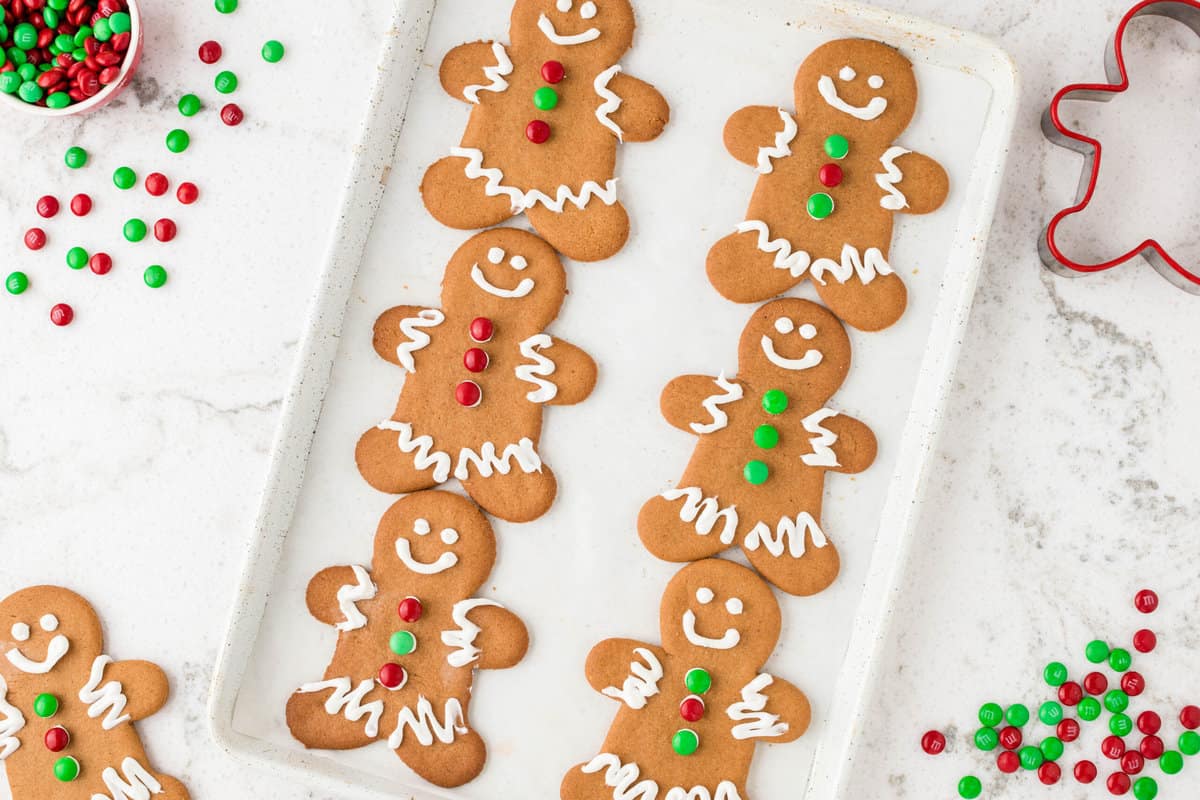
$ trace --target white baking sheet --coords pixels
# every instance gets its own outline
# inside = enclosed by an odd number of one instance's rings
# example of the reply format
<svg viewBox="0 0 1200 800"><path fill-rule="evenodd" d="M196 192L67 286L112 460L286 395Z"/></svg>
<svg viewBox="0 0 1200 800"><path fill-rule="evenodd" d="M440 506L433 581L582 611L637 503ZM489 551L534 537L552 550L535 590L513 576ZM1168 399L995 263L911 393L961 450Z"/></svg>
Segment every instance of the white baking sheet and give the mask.
<svg viewBox="0 0 1200 800"><path fill-rule="evenodd" d="M889 541L907 541L909 512L952 368L996 194L1016 97L1008 60L980 39L880 12L823 3L768 0L744 9L719 0L677 3L640 2L638 42L623 63L629 73L657 84L672 104L672 123L661 140L624 147L620 157L622 193L635 227L622 254L599 265L568 265L571 294L552 332L589 350L601 367L596 393L580 407L548 409L540 453L560 478L560 495L552 512L530 525L496 524L500 555L487 592L525 618L533 638L528 658L512 670L478 673L471 720L489 744L490 760L480 779L447 793L422 785L383 744L347 753L307 753L289 737L282 712L295 686L319 678L333 649L334 631L307 616L304 589L314 572L331 564L368 562L377 520L394 499L371 490L358 476L352 455L359 434L393 410L401 372L378 359L371 346L372 322L386 308L401 303L436 305L447 257L470 235L443 228L423 210L417 188L425 168L458 141L469 109L445 95L436 80L439 60L453 45L481 38L506 39L509 0L402 1L376 104L385 117L368 124L360 169L348 193L345 241L335 245L282 429L242 594L214 685L213 720L217 736L229 749L294 768L316 780L399 797L554 798L565 770L596 753L615 711L612 701L589 690L582 671L589 647L607 636L629 636L657 643L659 594L677 568L644 552L634 532L638 508L678 479L696 441L661 420L657 399L663 384L681 373L734 371L739 333L754 307L730 304L712 290L703 274L706 250L742 219L756 175L724 153L721 129L730 113L747 104L791 105L791 82L801 61L819 43L850 34L881 38L904 48L916 64L923 97L915 120L901 142L940 159L952 175L952 196L937 215L901 219L891 259L910 287L911 306L903 322L883 334L852 334L856 350L850 378L830 405L870 424L880 438L880 458L867 474L829 477L824 522L843 555L843 574L832 589L813 599L781 598L786 628L769 670L800 685L812 699L816 716L810 733L796 744L760 747L748 787L750 796L796 797L805 784L817 745L831 731L844 734L857 709L832 703L867 576L887 581L871 561L879 529ZM374 160L400 124L398 147L372 228ZM429 18L428 36L409 98L408 65ZM876 632L861 622L855 649L870 653ZM360 270L354 256L367 229L370 233Z"/></svg>

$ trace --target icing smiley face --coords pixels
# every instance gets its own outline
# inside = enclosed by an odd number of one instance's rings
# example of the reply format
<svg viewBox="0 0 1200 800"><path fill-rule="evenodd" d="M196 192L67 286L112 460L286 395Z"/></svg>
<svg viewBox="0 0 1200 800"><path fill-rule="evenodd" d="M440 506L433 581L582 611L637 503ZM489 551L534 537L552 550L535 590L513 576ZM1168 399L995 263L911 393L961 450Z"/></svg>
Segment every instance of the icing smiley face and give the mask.
<svg viewBox="0 0 1200 800"><path fill-rule="evenodd" d="M500 228L476 235L460 248L448 266L443 287L443 306L468 309L473 318L485 318L504 321L503 329L535 327L541 329L557 316L566 291L565 270L552 248L536 236L516 229Z"/></svg>
<svg viewBox="0 0 1200 800"><path fill-rule="evenodd" d="M806 342L811 342L819 336L816 326L808 322L797 323L791 316L780 316L775 320L774 328L779 337L764 333L761 340L761 347L766 358L777 367L792 371L802 371L818 366L824 359L823 353L817 349L807 349L801 357L790 358L780 354L784 347L776 348L776 338L785 338L794 334ZM795 347L794 343L789 343L788 348Z"/></svg>
<svg viewBox="0 0 1200 800"><path fill-rule="evenodd" d="M445 571L455 566L458 562L458 555L451 549L444 550L433 561L422 561L413 555L413 537L399 537L396 541L396 553L402 564L411 571L423 575L434 575ZM413 525L413 536L420 538L428 537L434 532L429 521L423 518L417 518ZM454 528L444 528L437 537L449 549L458 543L460 536Z"/></svg>
<svg viewBox="0 0 1200 800"><path fill-rule="evenodd" d="M631 45L634 26L633 8L627 0L519 0L514 7L511 30L514 45L525 44L535 45L540 49L554 49L565 61L582 55L607 62L604 67L616 63Z"/></svg>
<svg viewBox="0 0 1200 800"><path fill-rule="evenodd" d="M14 643L5 653L7 661L23 673L40 675L50 672L70 650L70 643L67 637L58 633L60 622L55 614L44 614L36 622L36 627L22 621L13 623L10 630L10 636ZM37 646L44 649L38 658L32 654ZM35 637L35 628L41 633Z"/></svg>
<svg viewBox="0 0 1200 800"><path fill-rule="evenodd" d="M874 121L886 111L888 104L887 98L880 95L873 95L865 105L853 105L842 98L839 92L838 85L834 78L823 74L818 81L818 90L826 103L835 109L863 121ZM858 77L856 70L848 65L841 68L837 76L839 81L846 84L852 84ZM868 87L873 90L881 90L887 81L880 75L873 75L866 79Z"/></svg>
<svg viewBox="0 0 1200 800"><path fill-rule="evenodd" d="M815 402L821 402L831 396L845 379L850 348L850 342L843 326L828 310L817 304L806 300L786 298L765 305L754 314L743 333L739 351L740 359L739 374L763 385L762 390L779 389L792 396L811 398Z"/></svg>
<svg viewBox="0 0 1200 800"><path fill-rule="evenodd" d="M476 506L464 498L441 492L428 492L408 496L392 506L380 521L375 544L375 583L381 585L393 580L408 594L419 597L443 591L432 587L459 587L467 594L477 588L490 572L495 558L495 539L490 527Z"/></svg>
<svg viewBox="0 0 1200 800"><path fill-rule="evenodd" d="M764 663L774 648L779 634L781 621L779 606L770 588L750 570L728 561L711 559L691 564L679 572L666 588L661 609L661 625L664 645L669 652L680 654L690 651L703 654L707 663L716 660L752 661L757 664Z"/></svg>
<svg viewBox="0 0 1200 800"><path fill-rule="evenodd" d="M88 663L101 651L102 639L99 620L90 605L79 595L60 587L37 586L21 590L11 595L0 605L0 676L6 677L10 685L26 676L43 676L77 668L80 663Z"/></svg>
<svg viewBox="0 0 1200 800"><path fill-rule="evenodd" d="M853 39L830 42L815 50L799 71L795 82L796 104L801 118L815 117L833 133L850 134L869 130L883 138L893 138L907 127L915 111L916 82L911 63L894 48L880 42Z"/></svg>
<svg viewBox="0 0 1200 800"><path fill-rule="evenodd" d="M561 46L574 46L594 41L601 36L601 30L597 27L589 27L577 33L561 33L551 17L544 13L538 19L538 28L551 43ZM596 19L598 8L594 0L578 3L573 0L556 0L555 7L558 12L559 25L566 21L568 26L579 27L577 21L569 17L574 10L584 24Z"/></svg>
<svg viewBox="0 0 1200 800"><path fill-rule="evenodd" d="M512 288L505 288L492 283L478 263L472 267L471 276L474 283L483 291L496 297L508 299L516 299L528 296L534 290L535 282L532 278L524 277ZM528 268L528 260L520 255L514 255L510 258L502 248L494 247L488 251L487 262L494 266L502 266L506 260L513 271L520 273Z"/></svg>
<svg viewBox="0 0 1200 800"><path fill-rule="evenodd" d="M727 650L734 647L740 642L741 636L740 631L735 627L729 627L718 637L705 636L697 630L697 613L689 607L682 615L681 623L685 637L690 644L700 647L719 650ZM695 594L696 602L701 606L709 606L717 600L715 592L707 586L702 586ZM724 601L725 611L732 616L740 616L744 611L744 604L739 597L731 597Z"/></svg>

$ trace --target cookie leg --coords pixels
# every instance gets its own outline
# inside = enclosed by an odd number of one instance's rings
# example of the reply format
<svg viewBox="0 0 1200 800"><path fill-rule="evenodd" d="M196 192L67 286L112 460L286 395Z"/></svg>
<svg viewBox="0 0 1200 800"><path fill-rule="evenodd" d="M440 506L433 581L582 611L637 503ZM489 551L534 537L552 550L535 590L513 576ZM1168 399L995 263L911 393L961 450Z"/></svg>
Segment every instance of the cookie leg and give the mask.
<svg viewBox="0 0 1200 800"><path fill-rule="evenodd" d="M813 281L823 302L844 322L857 329L865 331L877 331L889 327L901 318L907 307L907 290L899 276L893 274L877 276L866 286L855 275L843 285L831 276L826 276L824 285Z"/></svg>
<svg viewBox="0 0 1200 800"><path fill-rule="evenodd" d="M439 482L434 477L432 468L417 469L415 456L420 453L405 453L398 447L398 435L395 431L370 428L360 439L356 448L355 458L361 475L375 489L390 494L403 494L417 492L437 486Z"/></svg>
<svg viewBox="0 0 1200 800"><path fill-rule="evenodd" d="M759 249L757 233L750 231L743 233L734 233L717 242L708 254L706 268L710 282L722 296L731 301L741 303L754 303L764 301L785 293L800 283L802 279L795 278L789 269L775 268L776 255Z"/></svg>
<svg viewBox="0 0 1200 800"><path fill-rule="evenodd" d="M469 179L466 174L468 159L456 157L446 157L435 163L427 170L421 185L421 192L425 206L432 216L447 227L463 230L474 230L492 227L512 217L513 213L511 197L504 195L489 196L486 191L487 182L485 178Z"/></svg>
<svg viewBox="0 0 1200 800"><path fill-rule="evenodd" d="M365 732L366 717L353 723L342 714L330 714L324 706L332 690L309 693L295 692L289 700L286 709L286 720L293 737L311 749L336 750L347 750L362 747L374 741L376 737L368 736Z"/></svg>
<svg viewBox="0 0 1200 800"><path fill-rule="evenodd" d="M525 523L539 518L549 510L557 496L557 484L555 476L548 466L542 465L540 472L525 473L514 463L508 475L496 472L490 477L473 477L461 482L464 490L485 512L504 520L516 523Z"/></svg>
<svg viewBox="0 0 1200 800"><path fill-rule="evenodd" d="M415 735L407 735L395 752L400 759L424 780L443 788L454 788L467 783L477 777L482 771L486 761L486 746L482 738L472 729L465 733L456 734L454 740L447 745L436 739L429 745L423 745Z"/></svg>
<svg viewBox="0 0 1200 800"><path fill-rule="evenodd" d="M725 533L726 517L715 517L712 527L707 526L707 516L703 514L689 514L687 510L688 502L686 498L671 500L658 496L647 502L639 513L637 526L639 535L645 547L654 555L663 560L673 562L689 562L711 557L728 548L736 531L736 519L729 520L731 528ZM709 530L707 534L699 533L703 529Z"/></svg>
<svg viewBox="0 0 1200 800"><path fill-rule="evenodd" d="M810 537L806 542L806 551L802 557L797 558L785 551L781 556L774 556L765 548L750 550L743 546L743 550L751 564L767 580L786 593L803 597L815 595L829 587L840 572L840 557L835 545L830 541L822 548L815 547Z"/></svg>
<svg viewBox="0 0 1200 800"><path fill-rule="evenodd" d="M623 248L628 238L630 226L627 212L619 202L611 206L593 198L582 210L569 202L561 213L551 211L540 205L527 209L526 214L530 222L544 239L563 255L575 261L586 262L602 261L613 256Z"/></svg>
<svg viewBox="0 0 1200 800"><path fill-rule="evenodd" d="M162 790L153 794L154 800L190 800L190 794L184 785L178 780L170 776L157 775L156 778L161 785Z"/></svg>
<svg viewBox="0 0 1200 800"><path fill-rule="evenodd" d="M607 786L604 779L605 774L603 770L592 773L585 773L582 769L584 763L575 767L565 775L560 787L560 800L611 800L615 795L614 789Z"/></svg>

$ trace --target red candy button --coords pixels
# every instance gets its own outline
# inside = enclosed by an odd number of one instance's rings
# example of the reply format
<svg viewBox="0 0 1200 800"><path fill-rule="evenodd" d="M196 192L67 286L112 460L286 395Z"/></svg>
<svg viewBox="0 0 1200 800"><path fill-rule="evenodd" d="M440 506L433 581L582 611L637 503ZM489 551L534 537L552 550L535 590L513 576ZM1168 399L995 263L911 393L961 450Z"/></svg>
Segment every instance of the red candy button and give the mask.
<svg viewBox="0 0 1200 800"><path fill-rule="evenodd" d="M1083 683L1083 687L1087 693L1096 696L1104 694L1108 688L1108 680L1104 674L1097 672L1092 672L1085 677Z"/></svg>
<svg viewBox="0 0 1200 800"><path fill-rule="evenodd" d="M378 678L379 682L385 687L389 689L397 689L403 686L407 679L407 674L403 667L394 663L386 663L380 668Z"/></svg>
<svg viewBox="0 0 1200 800"><path fill-rule="evenodd" d="M1001 772L1011 774L1016 772L1020 767L1020 760L1018 755L1011 751L1004 751L997 756L997 767Z"/></svg>
<svg viewBox="0 0 1200 800"><path fill-rule="evenodd" d="M93 209L93 202L89 195L83 193L74 195L70 202L70 208L73 214L80 217L86 216Z"/></svg>
<svg viewBox="0 0 1200 800"><path fill-rule="evenodd" d="M455 396L458 403L462 406L470 408L476 407L481 404L482 396L482 391L478 384L472 381L463 381L457 385L455 392Z"/></svg>
<svg viewBox="0 0 1200 800"><path fill-rule="evenodd" d="M186 182L179 185L177 192L177 197L180 202L186 205L196 202L199 196L199 191L195 184L190 182Z"/></svg>
<svg viewBox="0 0 1200 800"><path fill-rule="evenodd" d="M1114 795L1123 795L1127 793L1132 785L1129 777L1123 773L1118 772L1111 775L1107 781L1107 787L1110 793Z"/></svg>
<svg viewBox="0 0 1200 800"><path fill-rule="evenodd" d="M1015 750L1021 746L1023 738L1020 730L1012 725L1001 730L999 734L999 743L1007 750Z"/></svg>
<svg viewBox="0 0 1200 800"><path fill-rule="evenodd" d="M541 69L541 75L546 82L552 84L558 84L565 78L565 68L559 61L552 60L544 63Z"/></svg>
<svg viewBox="0 0 1200 800"><path fill-rule="evenodd" d="M68 325L73 321L74 313L71 306L64 303L60 303L51 308L50 317L53 324L60 327Z"/></svg>
<svg viewBox="0 0 1200 800"><path fill-rule="evenodd" d="M1045 762L1037 770L1038 777L1042 784L1049 786L1058 783L1061 777L1061 768L1054 762Z"/></svg>
<svg viewBox="0 0 1200 800"><path fill-rule="evenodd" d="M1069 743L1078 739L1081 732L1081 728L1079 722L1074 719L1064 719L1057 725L1056 730L1057 737L1065 743Z"/></svg>
<svg viewBox="0 0 1200 800"><path fill-rule="evenodd" d="M526 135L528 140L535 144L543 144L551 137L551 129L548 123L541 120L535 120L530 122L526 129Z"/></svg>
<svg viewBox="0 0 1200 800"><path fill-rule="evenodd" d="M844 178L844 173L841 167L835 164L830 163L822 166L819 172L819 179L823 186L832 188L840 185Z"/></svg>
<svg viewBox="0 0 1200 800"><path fill-rule="evenodd" d="M223 51L221 46L218 42L209 40L205 42L200 46L198 54L201 61L206 64L213 64L221 59Z"/></svg>
<svg viewBox="0 0 1200 800"><path fill-rule="evenodd" d="M1068 682L1059 687L1058 694L1060 702L1066 706L1076 706L1083 699L1083 692L1082 688L1078 683L1072 682Z"/></svg>
<svg viewBox="0 0 1200 800"><path fill-rule="evenodd" d="M697 696L693 695L684 699L680 705L680 714L683 719L689 722L695 722L700 720L703 716L705 709L705 705L702 699Z"/></svg>
<svg viewBox="0 0 1200 800"><path fill-rule="evenodd" d="M154 234L157 240L161 242L170 242L177 236L177 227L173 220L166 218L156 220L154 227Z"/></svg>
<svg viewBox="0 0 1200 800"><path fill-rule="evenodd" d="M1194 730L1200 727L1200 708L1190 705L1183 708L1180 713L1179 719L1181 724L1186 728L1190 730Z"/></svg>
<svg viewBox="0 0 1200 800"><path fill-rule="evenodd" d="M169 181L167 177L161 173L155 172L150 174L146 177L145 184L146 191L153 196L162 196L169 190Z"/></svg>
<svg viewBox="0 0 1200 800"><path fill-rule="evenodd" d="M1145 711L1139 715L1136 722L1138 730L1143 733L1149 735L1158 733L1161 728L1162 722L1161 718L1155 711Z"/></svg>
<svg viewBox="0 0 1200 800"><path fill-rule="evenodd" d="M1135 598L1135 606L1140 613L1148 614L1153 613L1157 608L1159 603L1159 599L1157 595L1153 590L1145 589L1138 592Z"/></svg>
<svg viewBox="0 0 1200 800"><path fill-rule="evenodd" d="M1141 653L1149 653L1155 649L1157 642L1156 635L1151 631L1147 629L1143 629L1134 634L1133 640L1133 644L1136 650Z"/></svg>
<svg viewBox="0 0 1200 800"><path fill-rule="evenodd" d="M1141 695L1144 692L1146 685L1144 677L1139 673L1135 671L1131 671L1122 676L1121 683L1121 687L1129 696L1134 697Z"/></svg>
<svg viewBox="0 0 1200 800"><path fill-rule="evenodd" d="M44 743L46 748L52 752L60 752L66 748L70 741L70 736L66 729L57 726L47 730L44 739Z"/></svg>
<svg viewBox="0 0 1200 800"><path fill-rule="evenodd" d="M1121 758L1121 766L1123 771L1128 775L1135 775L1140 773L1144 767L1145 760L1139 751L1129 750Z"/></svg>
<svg viewBox="0 0 1200 800"><path fill-rule="evenodd" d="M1084 760L1077 763L1074 768L1074 775L1076 780L1082 784L1090 784L1095 780L1098 774L1097 767L1090 761Z"/></svg>
<svg viewBox="0 0 1200 800"><path fill-rule="evenodd" d="M485 343L491 341L494 334L494 325L490 319L481 317L473 320L470 325L469 332L472 340L478 343Z"/></svg>
<svg viewBox="0 0 1200 800"><path fill-rule="evenodd" d="M1146 760L1156 760L1162 756L1165 751L1165 744L1160 737L1154 735L1150 735L1143 738L1139 746L1139 751Z"/></svg>
<svg viewBox="0 0 1200 800"><path fill-rule="evenodd" d="M1114 736L1108 736L1103 741L1101 745L1101 751L1104 756L1113 760L1118 760L1126 753L1126 747L1124 742L1120 737Z"/></svg>
<svg viewBox="0 0 1200 800"><path fill-rule="evenodd" d="M922 749L926 754L935 756L943 752L946 746L946 737L939 731L932 730L925 733L921 740L921 745Z"/></svg>
<svg viewBox="0 0 1200 800"><path fill-rule="evenodd" d="M37 201L36 210L39 216L47 219L52 218L57 215L60 209L59 201L53 196L48 195L42 197Z"/></svg>
<svg viewBox="0 0 1200 800"><path fill-rule="evenodd" d="M470 348L464 355L464 365L467 370L473 373L479 373L485 370L489 363L489 358L486 352L479 348Z"/></svg>
<svg viewBox="0 0 1200 800"><path fill-rule="evenodd" d="M398 614L401 619L406 622L413 623L419 620L423 613L423 607L420 601L416 597L409 596L402 600L398 607Z"/></svg>
<svg viewBox="0 0 1200 800"><path fill-rule="evenodd" d="M31 228L24 234L24 243L27 248L34 251L42 249L45 246L47 239L45 232L39 228Z"/></svg>
<svg viewBox="0 0 1200 800"><path fill-rule="evenodd" d="M220 118L225 125L232 127L240 125L244 118L244 112L237 104L231 103L224 106L220 113Z"/></svg>
<svg viewBox="0 0 1200 800"><path fill-rule="evenodd" d="M112 258L107 253L99 252L91 256L88 263L92 272L97 275L104 275L111 271L113 264Z"/></svg>

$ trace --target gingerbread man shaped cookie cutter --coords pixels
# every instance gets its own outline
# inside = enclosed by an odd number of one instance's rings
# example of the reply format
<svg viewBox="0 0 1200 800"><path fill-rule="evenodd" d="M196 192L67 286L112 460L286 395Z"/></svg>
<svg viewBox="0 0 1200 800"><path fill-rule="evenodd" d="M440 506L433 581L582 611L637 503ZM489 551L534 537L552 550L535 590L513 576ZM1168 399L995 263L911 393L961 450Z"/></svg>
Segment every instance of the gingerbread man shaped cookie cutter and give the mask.
<svg viewBox="0 0 1200 800"><path fill-rule="evenodd" d="M1123 254L1102 263L1080 263L1066 256L1057 243L1057 233L1060 223L1089 206L1097 188L1102 160L1102 146L1100 142L1071 129L1062 119L1061 104L1068 100L1108 102L1129 88L1129 79L1124 56L1124 37L1130 23L1142 16L1162 16L1178 21L1200 36L1200 0L1143 0L1128 11L1120 22L1106 52L1105 67L1108 83L1074 84L1062 88L1054 97L1042 120L1043 134L1054 144L1084 154L1085 163L1075 204L1058 212L1043 231L1039 241L1039 253L1045 266L1060 276L1073 277L1102 272L1124 264L1139 256L1147 261L1172 284L1190 293L1200 294L1200 272L1188 268L1172 257L1165 247L1151 237Z"/></svg>

